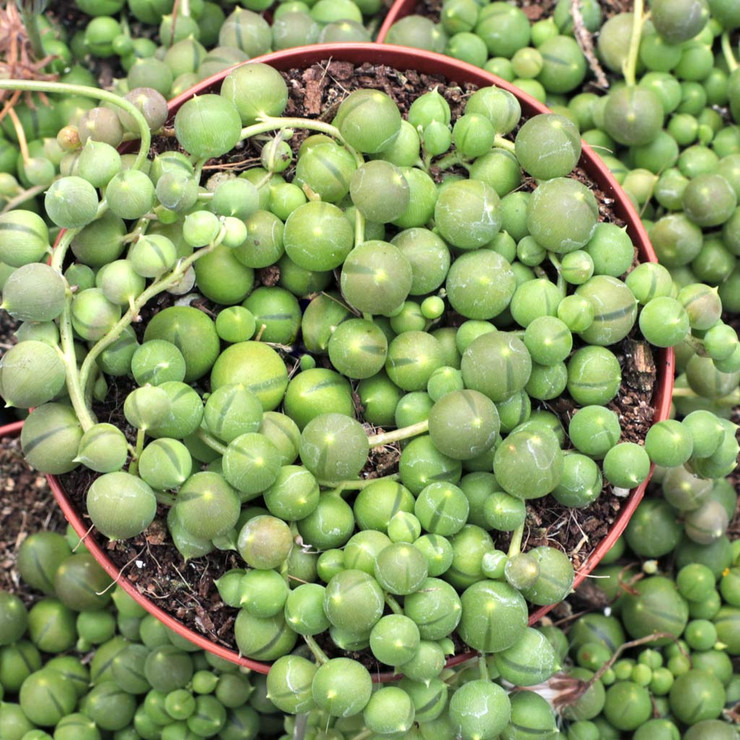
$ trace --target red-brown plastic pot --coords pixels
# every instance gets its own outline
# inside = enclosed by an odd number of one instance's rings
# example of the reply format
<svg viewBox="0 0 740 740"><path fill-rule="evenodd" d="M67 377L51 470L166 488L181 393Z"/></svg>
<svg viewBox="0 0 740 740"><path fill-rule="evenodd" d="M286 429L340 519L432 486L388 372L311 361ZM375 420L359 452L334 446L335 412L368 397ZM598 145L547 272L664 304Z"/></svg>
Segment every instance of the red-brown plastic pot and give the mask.
<svg viewBox="0 0 740 740"><path fill-rule="evenodd" d="M476 67L442 55L398 46L356 43L308 46L277 52L251 60L269 64L282 71L306 67L318 62L329 60L387 65L399 69L413 69L426 74L439 74L454 82L481 86L497 85L516 95L521 103L522 113L525 118L548 111L543 105L510 84ZM52 489L65 515L101 565L144 608L182 636L203 649L258 672L266 673L271 666L241 657L236 651L227 649L188 628L164 612L154 603L139 592L119 571L100 546L88 537L89 527L72 505L56 478L49 476ZM602 192L613 201L612 210L626 225L629 235L637 246L640 261L658 261L637 213L607 168L585 143L580 165ZM576 576L575 585L579 584L594 567L623 531L643 495L647 481L630 493L608 535L591 554ZM660 350L657 360L657 376L653 399L656 422L668 418L673 384L673 350ZM171 117L193 95L216 91L230 70L226 70L203 81L190 90L172 100L169 105ZM543 607L531 615L530 624L536 623L551 607ZM471 652L452 657L448 664L453 665L473 657ZM392 673L374 677L381 681L393 679Z"/></svg>
<svg viewBox="0 0 740 740"><path fill-rule="evenodd" d="M23 420L18 421L2 425L0 425L0 439L17 437L20 433L23 425Z"/></svg>

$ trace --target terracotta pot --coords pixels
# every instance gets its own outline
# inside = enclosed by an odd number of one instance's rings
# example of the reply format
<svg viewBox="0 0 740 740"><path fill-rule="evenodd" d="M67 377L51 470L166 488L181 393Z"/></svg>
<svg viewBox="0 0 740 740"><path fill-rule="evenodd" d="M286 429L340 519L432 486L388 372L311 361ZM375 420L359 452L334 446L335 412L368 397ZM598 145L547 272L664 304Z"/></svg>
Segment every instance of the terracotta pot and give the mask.
<svg viewBox="0 0 740 740"><path fill-rule="evenodd" d="M356 43L300 47L270 54L251 60L270 64L280 70L305 67L322 60L383 64L400 69L414 69L427 74L439 74L457 83L470 83L481 87L497 85L515 94L520 101L524 118L548 111L543 105L510 84L478 68L442 55L397 46ZM71 504L56 478L49 476L51 486L66 517L105 570L144 608L182 636L204 649L226 659L263 673L269 671L269 665L244 658L235 651L227 649L188 628L164 612L151 600L142 595L119 571L103 550L92 538L88 538L89 526ZM658 261L637 213L607 168L585 143L580 165L592 180L613 202L613 212L626 223L628 232L638 249L640 261ZM644 493L647 482L630 493L608 535L593 552L577 574L574 586L578 585L595 566L623 531ZM658 372L654 394L655 422L668 418L673 384L673 350L661 350L656 362ZM171 117L192 95L217 91L229 69L203 81L189 91L170 101ZM530 624L536 623L551 607L543 607L531 615ZM465 653L450 659L449 664L454 665L470 658L473 654ZM391 680L392 674L376 675L376 680Z"/></svg>
<svg viewBox="0 0 740 740"><path fill-rule="evenodd" d="M20 433L23 425L23 420L14 422L2 425L0 425L0 439L7 438L17 437Z"/></svg>

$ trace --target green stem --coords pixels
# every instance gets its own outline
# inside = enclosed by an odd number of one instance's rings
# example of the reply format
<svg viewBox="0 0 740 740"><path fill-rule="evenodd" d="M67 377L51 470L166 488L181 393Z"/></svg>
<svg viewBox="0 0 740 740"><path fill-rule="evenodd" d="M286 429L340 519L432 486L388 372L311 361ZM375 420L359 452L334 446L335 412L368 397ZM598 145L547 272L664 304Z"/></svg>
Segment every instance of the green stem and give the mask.
<svg viewBox="0 0 740 740"><path fill-rule="evenodd" d="M636 71L643 23L644 21L644 0L634 0L633 9L633 18L632 33L628 53L623 66L623 74L626 82L629 87L634 87L636 83Z"/></svg>
<svg viewBox="0 0 740 740"><path fill-rule="evenodd" d="M60 273L63 272L63 265L67 255L67 251L75 237L79 234L83 227L80 228L66 229L53 249L50 266ZM108 209L107 202L104 198L100 203L95 218L95 220L101 217Z"/></svg>
<svg viewBox="0 0 740 740"><path fill-rule="evenodd" d="M141 428L137 430L136 444L133 457L129 467L129 473L136 475L138 471L138 461L143 450L146 437L146 430Z"/></svg>
<svg viewBox="0 0 740 740"><path fill-rule="evenodd" d="M223 456L226 453L227 447L219 442L209 434L202 428L197 431L197 437L209 447Z"/></svg>
<svg viewBox="0 0 740 740"><path fill-rule="evenodd" d="M507 554L509 558L513 557L520 554L524 531L524 523L523 523L513 532L510 545Z"/></svg>
<svg viewBox="0 0 740 740"><path fill-rule="evenodd" d="M389 475L371 479L362 479L339 481L331 481L319 480L318 482L321 487L334 489L337 494L341 495L343 491L360 490L378 481L384 480L389 481L394 481L399 479L399 474L391 474Z"/></svg>
<svg viewBox="0 0 740 740"><path fill-rule="evenodd" d="M155 496L158 504L168 507L168 508L174 506L176 498L173 494L163 491L155 490Z"/></svg>
<svg viewBox="0 0 740 740"><path fill-rule="evenodd" d="M152 222L153 219L144 216L139 218L134 227L126 234L120 237L121 244L134 244L139 238L145 234L148 227Z"/></svg>
<svg viewBox="0 0 740 740"><path fill-rule="evenodd" d="M140 140L139 151L132 167L141 169L147 157L151 144L151 133L146 120L137 107L117 94L104 90L81 85L47 81L0 79L0 90L16 90L54 94L66 97L79 95L110 103L123 109L133 117L139 129Z"/></svg>
<svg viewBox="0 0 740 740"><path fill-rule="evenodd" d="M354 242L356 247L365 241L365 218L359 209L355 209L355 237Z"/></svg>
<svg viewBox="0 0 740 740"><path fill-rule="evenodd" d="M693 348L695 352L701 356L708 356L705 345L703 340L689 333L685 338L684 341Z"/></svg>
<svg viewBox="0 0 740 740"><path fill-rule="evenodd" d="M119 26L120 24L122 34L128 38L132 37L131 36L131 31L125 10L121 12L119 19Z"/></svg>
<svg viewBox="0 0 740 740"><path fill-rule="evenodd" d="M99 367L96 365L90 375L87 383L83 390L86 407L91 409L95 390L95 386L98 379L102 374ZM129 449L133 455L133 448L129 444ZM105 382L104 377L103 380Z"/></svg>
<svg viewBox="0 0 740 740"><path fill-rule="evenodd" d="M435 162L435 166L441 170L445 170L459 164L465 165L465 159L459 152L455 150L444 156Z"/></svg>
<svg viewBox="0 0 740 740"><path fill-rule="evenodd" d="M38 13L28 7L29 3L22 3L20 7L21 17L30 43L35 57L37 61L42 60L46 55L44 51L38 25Z"/></svg>
<svg viewBox="0 0 740 740"><path fill-rule="evenodd" d="M89 350L81 366L80 373L80 381L84 384L93 364L100 353L117 339L126 327L130 325L138 315L142 307L152 298L177 283L182 277L190 266L198 259L213 251L223 238L223 230L212 244L199 250L189 257L183 260L168 274L153 283L138 296L129 309L110 331Z"/></svg>
<svg viewBox="0 0 740 740"><path fill-rule="evenodd" d="M375 447L389 444L407 439L414 436L427 433L429 428L429 424L428 419L412 425L385 433L368 436L368 442L370 447Z"/></svg>
<svg viewBox="0 0 740 740"><path fill-rule="evenodd" d="M482 680L489 681L490 679L487 662L484 655L480 655L478 658L478 665L480 677Z"/></svg>
<svg viewBox="0 0 740 740"><path fill-rule="evenodd" d="M68 289L67 293L65 307L62 312L59 323L60 339L60 347L59 351L66 370L66 382L68 393L77 417L83 430L86 431L94 425L95 421L85 402L84 392L85 384L81 383L74 346L73 330L71 320L71 311L72 293Z"/></svg>
<svg viewBox="0 0 740 740"><path fill-rule="evenodd" d="M722 51L730 72L732 72L740 66L733 53L729 31L724 31L721 37L721 43Z"/></svg>
<svg viewBox="0 0 740 740"><path fill-rule="evenodd" d="M196 182L200 182L203 168L209 158L199 158L194 164L194 178Z"/></svg>
<svg viewBox="0 0 740 740"><path fill-rule="evenodd" d="M505 149L513 153L515 152L515 144L512 140L507 139L501 135L496 135L494 139L494 146L496 147Z"/></svg>
<svg viewBox="0 0 740 740"><path fill-rule="evenodd" d="M45 191L49 187L46 185L38 185L22 191L12 199L8 200L0 213L4 213L18 207L20 205L26 201Z"/></svg>
<svg viewBox="0 0 740 740"><path fill-rule="evenodd" d="M349 145L335 126L321 121L296 117L277 117L265 116L258 122L242 129L240 139L244 140L260 134L276 130L282 130L286 128L301 128L324 133L338 140L354 158L359 168L364 162L362 155Z"/></svg>
<svg viewBox="0 0 740 740"><path fill-rule="evenodd" d="M304 639L311 652L319 664L324 664L329 662L329 658L311 635L303 635Z"/></svg>
<svg viewBox="0 0 740 740"><path fill-rule="evenodd" d="M389 593L385 593L385 602L394 614L403 615L404 613L403 609L395 598Z"/></svg>
<svg viewBox="0 0 740 740"><path fill-rule="evenodd" d="M429 174L431 166L432 155L427 152L423 149L423 143L422 145L422 149L424 152L423 156L421 159L421 167L425 173Z"/></svg>
<svg viewBox="0 0 740 740"><path fill-rule="evenodd" d="M556 286L560 292L561 298L565 298L567 294L567 286L566 281L563 276L559 271L558 276Z"/></svg>
<svg viewBox="0 0 740 740"><path fill-rule="evenodd" d="M716 399L712 399L711 404L722 407L731 408L736 405L740 404L740 387L727 395ZM704 398L689 388L674 388L672 395L675 398Z"/></svg>

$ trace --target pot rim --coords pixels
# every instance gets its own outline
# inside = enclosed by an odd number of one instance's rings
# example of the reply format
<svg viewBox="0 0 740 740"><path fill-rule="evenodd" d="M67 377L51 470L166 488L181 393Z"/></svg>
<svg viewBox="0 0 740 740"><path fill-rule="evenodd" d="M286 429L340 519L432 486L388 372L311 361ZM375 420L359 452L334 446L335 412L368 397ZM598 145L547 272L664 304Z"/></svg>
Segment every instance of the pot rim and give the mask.
<svg viewBox="0 0 740 740"><path fill-rule="evenodd" d="M343 43L303 46L270 53L230 67L200 82L168 103L170 120L184 102L196 95L211 92L237 67L256 62L270 64L281 70L305 66L332 59L359 64L364 63L383 64L401 69L412 68L427 74L441 74L451 81L472 83L482 87L495 85L514 94L520 102L524 117L550 112L548 108L518 88L480 68L441 54L396 45L372 43ZM140 605L174 631L200 648L227 660L265 675L272 665L245 658L234 650L221 646L179 622L138 591L93 539L87 537L91 530L69 501L56 476L48 475L48 479L55 497L68 521L102 567ZM612 207L625 222L630 236L637 247L640 262L657 262L657 258L635 208L626 196L607 167L586 143L582 142L582 154L579 164L606 195L614 200ZM650 477L630 492L608 534L588 558L576 575L573 588L581 583L622 533L643 496ZM659 350L656 365L658 373L653 393L654 423L669 418L674 377L674 353L672 348ZM448 666L456 665L477 656L477 652L471 651L454 656L447 662ZM535 610L529 617L529 625L533 625L556 605L548 605ZM375 682L395 680L398 676L392 672L373 675ZM397 2L387 16L386 22L391 18Z"/></svg>
<svg viewBox="0 0 740 740"><path fill-rule="evenodd" d="M23 419L18 421L9 423L4 425L0 425L0 439L7 438L12 438L17 436L20 434L23 424Z"/></svg>

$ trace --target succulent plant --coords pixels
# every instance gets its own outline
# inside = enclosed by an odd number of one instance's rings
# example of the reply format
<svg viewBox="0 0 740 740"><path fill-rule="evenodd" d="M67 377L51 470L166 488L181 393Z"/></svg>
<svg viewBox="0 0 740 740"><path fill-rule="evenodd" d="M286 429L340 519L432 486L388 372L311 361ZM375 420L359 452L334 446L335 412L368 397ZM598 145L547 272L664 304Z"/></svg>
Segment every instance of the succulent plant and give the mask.
<svg viewBox="0 0 740 740"><path fill-rule="evenodd" d="M418 97L404 121L394 102L376 90L351 93L331 125L281 118L288 95L281 75L253 63L235 69L205 111L185 103L174 127L194 160L161 154L150 166L143 163L144 143L134 167L123 170L114 150L124 132L145 133L132 109L94 107L57 142L72 153L46 195L48 216L68 232L75 264L61 272L64 238L50 266L40 264L50 242L30 211L9 211L7 229L15 234L19 217L32 230L1 259L15 269L4 285L4 306L23 321L22 342L2 360L0 391L15 406L36 406L24 436L27 454L41 467L59 473L81 462L98 473L96 496L118 476L95 516L100 531L114 538L136 533L152 521L155 501L170 506L170 533L187 559L218 548L237 548L253 574L282 579L297 542L324 550L320 579L329 586L340 574L335 548L344 547L344 573L364 573L406 611L434 578L464 596L472 620L478 602L467 591L485 582L515 587L534 604L558 601L569 592L573 569L547 549L518 552L527 500L549 495L566 506L587 506L605 485L629 489L647 476L651 461L664 468L664 500L636 514L627 536L641 555L663 557L684 533L683 560L704 546L723 551L728 507L708 498L708 484L731 471L737 452L733 426L703 408L722 411L736 396L739 344L716 293L733 308L736 190L731 153L721 159L704 146L679 154L679 146L710 143L720 124L696 102L704 94L733 111L732 84L709 82L707 9L729 30L736 24L726 3L685 0L680 11L656 1L654 24L637 33L641 9L604 24L598 50L610 70L624 70L627 84L596 103L589 97L553 99L558 112L519 123L518 101L496 89L480 90L452 122L449 104L437 91ZM161 92L178 89L213 65L317 35L320 25L363 16L354 5L276 8L272 35L256 0L209 33L206 10L195 8L173 18L131 2L133 14L159 24L162 60L110 18L89 24L85 45L95 56L119 55L129 69L129 84L152 83L126 97L154 130L166 123ZM587 65L572 38L570 10L560 1L554 17L530 26L522 11L499 2L486 6L448 0L439 27L416 20L397 30L401 40L415 40L511 76L535 95L568 93L582 82ZM640 445L620 441L620 422L604 407L620 391L621 371L614 345L638 330L651 345L682 348L676 420L660 422ZM645 214L662 265L632 266L634 249L623 229L602 219L590 190L568 176L581 154L579 127L587 141L620 148L632 171L618 175ZM266 660L265 640L292 647L292 631L309 637L330 627L335 645L351 650L374 642L340 618L293 628L309 617L288 601L274 613L263 588L244 582L247 599L237 629L247 652ZM517 702L473 681L454 703L454 721L462 734L498 733L531 698ZM108 378L134 376L124 410L133 435L99 423L87 407L98 371ZM198 192L203 160L276 130L252 149L263 166ZM370 732L416 732L408 692L375 692L363 715ZM605 717L626 732L643 726L646 693L633 684L607 691ZM218 316L183 306L163 308L138 335L128 325L163 288L187 293L194 282ZM405 666L406 682L433 681L444 635L425 632L412 660L380 662ZM402 440L398 480L364 482L361 472L371 450ZM582 407L567 430L529 413L567 393ZM278 658L271 693L281 695L292 670L310 684L317 668L301 657ZM317 700L334 716L346 711L318 690L283 700L282 711L300 713ZM493 654L504 679L528 658L524 632L517 644ZM30 185L50 184L50 161L37 157L25 160L23 174ZM468 727L462 710L471 705L497 706L495 725ZM170 717L184 722L194 699L172 691ZM595 31L602 20L597 3L581 3L582 22ZM279 269L281 285L254 287L255 270ZM509 555L493 547L488 529L514 533ZM122 490L132 491L128 523L110 505ZM354 419L359 398L366 423L400 431L373 435ZM115 691L101 690L90 703L99 719ZM290 138L304 124L317 133L298 149ZM75 365L73 337L87 341L89 356ZM323 597L313 588L304 598L326 619ZM647 521L661 525L651 546L640 544ZM268 544L253 540L248 525L257 517ZM238 509L254 499L265 506L247 519ZM236 45L229 53L205 53L209 42ZM715 721L692 713L686 701L685 725ZM225 721L221 710L202 701L214 724ZM62 330L51 343L37 321ZM470 176L431 174L431 164ZM702 645L704 625L695 625L690 640ZM648 71L638 83L634 67L637 56ZM71 414L61 385L71 377ZM527 174L540 182L514 193ZM718 156L732 148L716 135ZM202 117L222 113L216 126ZM533 471L545 459L547 476Z"/></svg>

